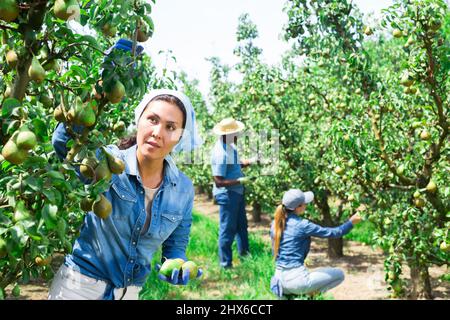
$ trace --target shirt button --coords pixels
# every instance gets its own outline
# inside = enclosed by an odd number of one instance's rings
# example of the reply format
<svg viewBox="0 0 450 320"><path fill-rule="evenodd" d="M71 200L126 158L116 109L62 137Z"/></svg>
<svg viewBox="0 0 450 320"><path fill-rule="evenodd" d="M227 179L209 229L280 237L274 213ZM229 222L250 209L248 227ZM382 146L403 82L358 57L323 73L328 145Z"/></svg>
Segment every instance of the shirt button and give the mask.
<svg viewBox="0 0 450 320"><path fill-rule="evenodd" d="M133 243L134 247L136 244L136 242L134 240Z"/></svg>
<svg viewBox="0 0 450 320"><path fill-rule="evenodd" d="M129 278L126 280L129 282L131 282L131 279Z"/></svg>
<svg viewBox="0 0 450 320"><path fill-rule="evenodd" d="M134 260L130 260L130 263L134 263Z"/></svg>
<svg viewBox="0 0 450 320"><path fill-rule="evenodd" d="M123 196L122 194L122 198L125 198L124 194Z"/></svg>

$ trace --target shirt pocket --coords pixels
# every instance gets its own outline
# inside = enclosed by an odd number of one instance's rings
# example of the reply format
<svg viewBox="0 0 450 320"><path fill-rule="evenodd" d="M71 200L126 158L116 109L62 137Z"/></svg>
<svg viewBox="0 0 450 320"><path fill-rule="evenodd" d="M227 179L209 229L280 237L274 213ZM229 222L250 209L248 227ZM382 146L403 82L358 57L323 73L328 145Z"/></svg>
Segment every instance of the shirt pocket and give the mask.
<svg viewBox="0 0 450 320"><path fill-rule="evenodd" d="M128 190L121 184L120 180L115 180L111 185L112 189L114 190L111 195L112 199L112 204L113 208L112 217L114 219L120 220L124 220L128 218L131 213L136 202L137 202L136 195L132 193Z"/></svg>
<svg viewBox="0 0 450 320"><path fill-rule="evenodd" d="M164 240L168 238L180 223L183 217L179 214L172 212L164 212L162 213L161 214L161 218L159 234L162 239Z"/></svg>

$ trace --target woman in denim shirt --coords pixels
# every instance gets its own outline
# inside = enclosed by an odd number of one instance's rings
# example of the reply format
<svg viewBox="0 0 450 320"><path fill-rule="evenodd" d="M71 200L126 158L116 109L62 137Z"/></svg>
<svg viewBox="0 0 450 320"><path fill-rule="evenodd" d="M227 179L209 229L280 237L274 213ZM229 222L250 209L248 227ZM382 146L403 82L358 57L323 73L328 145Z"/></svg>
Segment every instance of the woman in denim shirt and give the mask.
<svg viewBox="0 0 450 320"><path fill-rule="evenodd" d="M344 275L343 271L337 268L318 268L311 272L306 269L304 265L304 261L310 249L311 238L312 236L324 238L340 238L349 232L356 223L360 222L361 218L358 214L353 215L348 221L338 227L330 228L322 227L307 220L299 216L305 211L307 204L313 201L314 197L312 192L303 192L297 189L291 189L284 194L282 201L282 205L278 206L275 212L275 218L271 226L270 234L272 241L273 254L276 261L276 268L275 273L271 280L271 290L280 297L287 295L314 294L320 292L324 292L339 285L344 279Z"/></svg>
<svg viewBox="0 0 450 320"><path fill-rule="evenodd" d="M124 171L120 174L112 176L110 189L102 194L112 203L112 212L105 220L91 212L87 213L79 236L75 241L72 254L67 255L63 264L54 279L49 294L49 299L138 299L138 294L151 270L152 255L162 246L162 258L181 258L186 261L186 252L192 220L192 213L194 193L192 182L176 166L169 154L172 151L189 151L201 143L196 130L194 110L188 98L182 93L171 90L154 90L145 96L135 111L135 121L137 125L136 143L124 151L115 146L108 146L107 151L123 161L126 166ZM70 138L63 123L59 123L55 131L52 140L57 155L62 159L67 155L66 143ZM160 279L176 284L186 284L189 277L188 272L182 276L175 271L169 279L159 274ZM201 276L201 269L197 275Z"/></svg>

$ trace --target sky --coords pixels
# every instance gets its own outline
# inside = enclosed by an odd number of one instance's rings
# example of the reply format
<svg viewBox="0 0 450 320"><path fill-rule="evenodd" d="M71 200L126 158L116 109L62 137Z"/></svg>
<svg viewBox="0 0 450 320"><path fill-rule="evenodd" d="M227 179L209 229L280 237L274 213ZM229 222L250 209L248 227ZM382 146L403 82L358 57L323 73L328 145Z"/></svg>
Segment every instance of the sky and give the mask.
<svg viewBox="0 0 450 320"><path fill-rule="evenodd" d="M206 99L209 89L209 75L211 64L205 59L215 56L220 58L222 64L233 65L238 61L234 55L232 50L237 46L236 37L239 16L244 13L248 13L252 22L258 26L259 39L254 43L263 50L262 60L270 64L277 64L285 51L289 49L289 44L279 38L282 31L283 25L287 23L287 14L282 11L286 0L229 0L225 1L213 0L157 0L153 6L151 16L155 26L154 34L151 39L144 43L145 52L150 55L159 71L166 67L171 70L184 71L188 74L189 79L199 79L199 88ZM388 7L393 0L354 0L364 14L374 13L377 17L382 9ZM166 57L174 55L176 62ZM170 55L167 50L173 50ZM160 50L167 52L160 54Z"/></svg>

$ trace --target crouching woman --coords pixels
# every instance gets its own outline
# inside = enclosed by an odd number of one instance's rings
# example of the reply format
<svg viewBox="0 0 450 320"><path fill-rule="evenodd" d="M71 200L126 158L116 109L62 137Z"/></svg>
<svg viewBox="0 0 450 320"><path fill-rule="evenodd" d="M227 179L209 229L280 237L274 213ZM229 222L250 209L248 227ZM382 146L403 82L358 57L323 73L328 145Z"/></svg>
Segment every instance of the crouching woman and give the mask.
<svg viewBox="0 0 450 320"><path fill-rule="evenodd" d="M330 238L340 238L349 232L352 228L354 224L358 223L362 220L358 214L353 215L348 221L337 227L332 228L322 227L300 216L305 212L307 203L313 202L314 195L311 191L306 192L296 189L291 189L284 194L281 205L277 207L271 227L270 234L272 241L272 245L273 255L276 262L276 268L275 273L271 280L271 289L273 293L280 297L291 295L313 295L320 292L324 292L339 285L344 279L344 274L342 270L330 267L320 268L310 271L304 266L304 261L310 251L311 237Z"/></svg>

